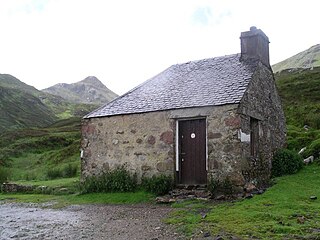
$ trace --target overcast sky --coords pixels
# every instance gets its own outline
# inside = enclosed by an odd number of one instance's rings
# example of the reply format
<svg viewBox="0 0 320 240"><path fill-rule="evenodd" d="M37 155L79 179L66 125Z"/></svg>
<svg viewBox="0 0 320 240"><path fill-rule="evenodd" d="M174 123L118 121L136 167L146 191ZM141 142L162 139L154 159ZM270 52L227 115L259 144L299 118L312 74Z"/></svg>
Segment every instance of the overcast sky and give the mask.
<svg viewBox="0 0 320 240"><path fill-rule="evenodd" d="M162 71L173 64L236 53L240 52L240 32L249 30L251 25L263 30L269 38L271 64L279 62L320 42L319 20L320 12L320 0L293 1L267 0L262 1L256 0L149 0L118 0L114 1L102 0L0 0L0 73L9 73L22 81L39 89L45 88L61 82L70 83L79 81L88 76L96 76L109 88L120 95Z"/></svg>

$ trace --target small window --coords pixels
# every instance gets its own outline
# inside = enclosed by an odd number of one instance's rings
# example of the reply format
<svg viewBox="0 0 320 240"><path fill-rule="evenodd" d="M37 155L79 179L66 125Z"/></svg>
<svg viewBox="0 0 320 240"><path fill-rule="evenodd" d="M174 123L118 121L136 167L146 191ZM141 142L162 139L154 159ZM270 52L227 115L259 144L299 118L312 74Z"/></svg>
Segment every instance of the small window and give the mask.
<svg viewBox="0 0 320 240"><path fill-rule="evenodd" d="M250 118L250 143L251 155L252 157L256 157L258 156L259 144L259 122L258 120L254 118Z"/></svg>

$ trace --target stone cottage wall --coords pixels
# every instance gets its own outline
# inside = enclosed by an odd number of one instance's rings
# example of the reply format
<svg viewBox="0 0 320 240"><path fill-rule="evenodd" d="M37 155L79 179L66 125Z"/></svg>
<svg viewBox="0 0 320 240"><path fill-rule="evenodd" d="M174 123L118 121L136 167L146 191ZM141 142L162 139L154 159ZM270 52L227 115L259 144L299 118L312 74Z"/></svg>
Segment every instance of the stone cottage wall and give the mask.
<svg viewBox="0 0 320 240"><path fill-rule="evenodd" d="M81 166L82 170L82 178L92 175L96 175L120 165L126 164L129 170L137 173L139 180L141 176L149 176L162 173L169 175L173 175L174 163L173 140L174 142L174 120L169 120L167 112L155 112L139 114L121 115L109 117L85 119L82 125L82 140L81 144L83 153Z"/></svg>
<svg viewBox="0 0 320 240"><path fill-rule="evenodd" d="M273 155L276 150L285 146L286 138L286 132L284 112L283 112L280 98L277 92L273 75L270 68L260 64L239 106L238 114L239 112L241 119L242 149L242 158L247 160L247 166L243 166L243 175L247 182L251 182L259 186L267 185L269 181ZM258 157L250 157L250 141L246 141L250 138L250 117L258 120L259 127Z"/></svg>
<svg viewBox="0 0 320 240"><path fill-rule="evenodd" d="M227 179L231 181L233 185L241 190L245 184L245 180L242 174L242 170L246 163L246 159L242 157L242 146L239 134L240 130L241 120L241 116L237 113L238 109L238 104L234 104L232 105L228 105L215 107L213 112L207 119L208 124L207 128L208 154L208 178L212 178L216 181L222 182Z"/></svg>
<svg viewBox="0 0 320 240"><path fill-rule="evenodd" d="M123 164L127 164L128 169L133 172L137 173L138 177L164 174L175 176L175 162L176 120L182 120L205 117L207 120L207 151L208 157L207 162L209 175L219 179L223 179L227 176L231 178L237 185L245 184L241 174L241 143L238 135L240 124L240 116L237 112L238 104L230 105L181 109L166 111L156 112L87 119L83 121L82 130L82 148L83 152L82 161L82 178L97 174Z"/></svg>

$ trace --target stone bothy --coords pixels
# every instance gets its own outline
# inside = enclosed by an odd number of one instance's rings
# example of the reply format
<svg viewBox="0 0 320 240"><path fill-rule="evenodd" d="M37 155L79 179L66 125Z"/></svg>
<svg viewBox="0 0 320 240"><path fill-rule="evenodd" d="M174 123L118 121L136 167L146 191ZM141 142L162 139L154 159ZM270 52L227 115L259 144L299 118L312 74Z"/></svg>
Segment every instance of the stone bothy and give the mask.
<svg viewBox="0 0 320 240"><path fill-rule="evenodd" d="M82 179L92 176L125 164L130 171L137 174L138 179L163 174L173 176L176 184L195 185L206 185L210 179L222 181L228 178L239 190L251 182L260 188L269 182L271 166L271 160L275 150L284 146L286 134L285 119L272 71L269 62L268 38L261 30L253 27L249 31L241 33L241 53L189 62L172 66L123 95L85 116L82 125L82 142L81 165Z"/></svg>

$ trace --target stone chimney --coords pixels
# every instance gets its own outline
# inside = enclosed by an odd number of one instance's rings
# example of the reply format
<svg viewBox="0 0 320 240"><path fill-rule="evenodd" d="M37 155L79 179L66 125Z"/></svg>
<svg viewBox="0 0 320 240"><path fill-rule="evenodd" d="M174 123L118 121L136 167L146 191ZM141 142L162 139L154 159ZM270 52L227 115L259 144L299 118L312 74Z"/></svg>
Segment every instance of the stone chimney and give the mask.
<svg viewBox="0 0 320 240"><path fill-rule="evenodd" d="M241 59L244 60L252 58L254 59L258 59L264 64L267 66L270 66L269 57L269 40L262 30L255 28L257 27L252 27L251 26L250 31L242 32L240 37L241 41Z"/></svg>

